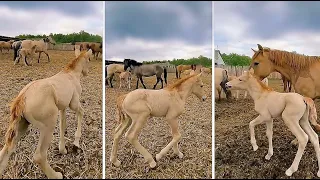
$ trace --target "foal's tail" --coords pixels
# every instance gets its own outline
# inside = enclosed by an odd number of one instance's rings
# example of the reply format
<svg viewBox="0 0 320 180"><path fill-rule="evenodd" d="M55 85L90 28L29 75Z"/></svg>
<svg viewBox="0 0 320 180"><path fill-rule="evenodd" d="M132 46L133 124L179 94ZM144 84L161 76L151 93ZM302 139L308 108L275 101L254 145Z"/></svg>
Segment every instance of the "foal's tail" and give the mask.
<svg viewBox="0 0 320 180"><path fill-rule="evenodd" d="M168 69L164 68L164 77L166 85L167 85L167 70ZM176 70L176 72L177 72L177 71Z"/></svg>
<svg viewBox="0 0 320 180"><path fill-rule="evenodd" d="M25 98L24 94L22 94L18 96L12 101L10 109L10 115L9 126L7 131L5 135L5 141L6 145L10 148L12 145L13 140L17 137L19 129L19 124L22 118L24 109L25 109Z"/></svg>
<svg viewBox="0 0 320 180"><path fill-rule="evenodd" d="M304 102L305 102L307 106L307 110L309 111L309 117L308 115L309 120L311 123L315 128L317 132L320 132L320 126L317 122L317 115L316 108L314 102L311 98L307 97L304 97Z"/></svg>

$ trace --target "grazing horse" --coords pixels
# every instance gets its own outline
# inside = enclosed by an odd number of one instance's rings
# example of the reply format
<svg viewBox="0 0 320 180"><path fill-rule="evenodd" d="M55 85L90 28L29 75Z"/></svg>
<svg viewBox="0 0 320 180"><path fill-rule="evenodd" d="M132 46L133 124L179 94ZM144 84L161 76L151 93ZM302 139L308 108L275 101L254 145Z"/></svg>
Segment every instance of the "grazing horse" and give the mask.
<svg viewBox="0 0 320 180"><path fill-rule="evenodd" d="M111 64L107 66L106 69L106 76L107 74L106 81L107 86L108 84L108 80L110 81L110 85L112 89L113 87L112 81L115 74L116 73L118 73L125 72L124 67L124 65L122 64Z"/></svg>
<svg viewBox="0 0 320 180"><path fill-rule="evenodd" d="M49 43L53 44L54 46L56 43L50 36L45 38L44 38L40 40L23 40L21 44L21 48L32 49L30 48L34 45L37 45L36 51L34 52L39 53L38 62L39 64L40 62L40 57L42 52L46 54L48 59L48 62L50 62L50 58L48 54L47 45ZM15 55L14 59L15 59L17 54L15 52L14 56Z"/></svg>
<svg viewBox="0 0 320 180"><path fill-rule="evenodd" d="M24 59L25 65L28 66L29 66L28 62L27 61L27 57L31 57L31 61L30 62L32 61L34 57L35 51L37 45L36 44L32 46L31 49L22 48L18 50L18 56L15 61L14 64L15 66L18 62L19 63L20 58Z"/></svg>
<svg viewBox="0 0 320 180"><path fill-rule="evenodd" d="M191 65L180 65L176 66L176 78L179 79L181 78L181 73L182 73L186 70L192 69L195 70L196 66L197 65L193 64Z"/></svg>
<svg viewBox="0 0 320 180"><path fill-rule="evenodd" d="M146 162L148 162L151 168L155 168L156 163L152 155L138 142L138 136L149 117L165 117L171 129L173 137L172 141L156 155L156 160L159 161L172 147L175 154L182 158L183 156L178 147L178 143L181 137L178 127L179 125L178 118L184 111L187 99L191 94L195 94L200 99L204 101L206 97L204 93L203 83L201 79L201 74L188 76L170 85L163 89L157 90L141 89L137 89L117 98L117 110L118 112L120 125L115 129L114 140L110 160L116 167L119 167L121 163L117 158L118 145L121 137L129 126L129 128L125 134L125 138L142 154Z"/></svg>
<svg viewBox="0 0 320 180"><path fill-rule="evenodd" d="M163 73L164 75L164 77L166 85L167 85L167 69L155 64L143 64L132 59L124 59L124 68L125 72L130 66L130 68L133 74L135 74L137 78L136 89L138 89L139 78L145 90L146 88L146 86L144 85L142 77L148 77L156 75L157 79L157 81L153 88L154 89L155 89L159 81L161 81L161 90L163 87L163 80L161 76Z"/></svg>
<svg viewBox="0 0 320 180"><path fill-rule="evenodd" d="M21 47L21 45L22 41L17 41L13 42L13 44L11 46L12 50L13 48L14 54L14 61L15 61L18 55L18 51Z"/></svg>
<svg viewBox="0 0 320 180"><path fill-rule="evenodd" d="M305 97L297 93L281 93L274 91L260 81L259 77L255 77L251 72L245 72L243 75L225 84L228 89L237 88L243 89L248 91L249 95L253 98L255 106L255 111L259 113L259 116L250 122L249 128L250 126L251 143L255 152L258 148L255 137L254 127L259 124L266 123L267 127L266 133L269 145L268 153L265 157L265 159L269 160L273 154L272 138L273 132L273 119L281 116L285 124L298 140L299 144L298 150L290 168L286 170L285 175L290 176L297 171L303 153L309 139L313 145L315 150L319 168L317 175L320 178L320 149L318 136L311 126L310 121L319 131L320 125L316 123L317 115L315 105L312 99L308 97Z"/></svg>
<svg viewBox="0 0 320 180"><path fill-rule="evenodd" d="M310 56L302 55L295 53L285 51L272 49L266 47L262 47L259 43L258 46L258 50L251 49L255 52L254 53L250 67L254 69L254 74L258 76L261 80L266 77L273 72L278 72L291 81L294 91L302 95L310 98L315 99L320 97L320 58L316 56Z"/></svg>
<svg viewBox="0 0 320 180"><path fill-rule="evenodd" d="M82 89L81 87L80 80L81 75L86 76L88 73L88 59L92 53L91 49L87 52L83 52L76 58L69 63L62 71L51 77L34 81L31 82L24 87L13 101L10 108L10 115L9 126L5 136L5 144L0 153L0 174L2 174L7 165L10 155L13 153L18 142L27 130L29 124L31 123L40 130L40 136L37 148L33 158L35 163L37 163L48 178L62 179L62 174L52 169L47 160L47 151L51 143L59 111L60 111L60 131L59 152L62 154L66 154L64 134L66 129L66 109L68 106L71 110L76 111L77 122L78 122L74 143L75 147L80 147L79 142L81 135L81 122L84 114L84 110L81 106L80 97Z"/></svg>

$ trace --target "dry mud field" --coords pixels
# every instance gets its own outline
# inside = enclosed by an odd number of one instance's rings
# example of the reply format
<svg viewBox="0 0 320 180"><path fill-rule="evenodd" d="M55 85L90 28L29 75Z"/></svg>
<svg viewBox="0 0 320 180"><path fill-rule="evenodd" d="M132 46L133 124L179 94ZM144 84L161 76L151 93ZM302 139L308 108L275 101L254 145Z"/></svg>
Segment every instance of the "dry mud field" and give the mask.
<svg viewBox="0 0 320 180"><path fill-rule="evenodd" d="M60 155L58 149L59 127L59 119L57 122L52 143L48 151L48 163L57 171L62 172L65 178L102 178L102 84L102 61L99 57L98 60L92 59L90 65L88 76L81 79L82 91L81 104L85 111L82 123L82 136L80 140L81 149L74 149L72 144L74 140L74 136L77 122L75 118L75 113L67 108L66 122L67 120L66 139L66 147L69 153L65 155ZM2 149L4 141L4 137L8 126L9 108L9 104L14 97L17 96L20 90L31 81L49 77L59 72L70 60L74 59L74 51L49 51L49 52L51 60L48 64L46 55L42 53L40 63L37 63L37 56L32 63L34 65L30 67L25 66L23 61L14 66L13 63L13 51L8 54L0 54L0 138L0 148ZM20 141L17 146L16 153L12 154L7 167L2 178L29 178L38 179L47 177L33 161L33 155L36 149L39 137L39 130L30 124L29 130L26 134Z"/></svg>
<svg viewBox="0 0 320 180"><path fill-rule="evenodd" d="M261 124L256 126L255 131L257 142L259 148L255 153L250 142L249 122L259 115L254 110L254 104L252 99L248 95L247 99L243 99L242 95L238 101L234 100L227 101L225 98L221 102L215 101L215 178L250 178L259 179L264 178L273 179L275 178L280 179L291 178L312 179L317 178L318 164L312 144L309 142L302 157L298 170L290 177L285 176L285 171L291 166L297 151L298 147L290 144L290 142L294 139L294 135L287 128L281 118L274 119L273 130L273 142L274 154L269 161L264 158L268 151L268 143L266 135L266 124ZM283 87L282 80L269 79L269 85L275 90L279 92L283 92ZM320 104L319 100L315 100L318 116L320 115Z"/></svg>
<svg viewBox="0 0 320 180"><path fill-rule="evenodd" d="M106 85L106 110L105 114L106 118L106 178L212 178L212 88L212 79L210 75L207 77L203 77L204 86L207 97L206 101L202 102L194 95L190 96L187 101L185 111L179 118L179 129L182 137L179 143L179 147L182 153L184 153L184 157L181 159L174 155L172 150L158 162L155 169L150 169L148 164L144 162L142 155L125 139L123 135L119 143L118 159L122 162L121 166L118 168L112 165L109 160L113 141L113 133L117 124L116 101L116 97L129 92L129 90L124 88L119 89L119 82L118 78L113 84L115 88L110 88ZM146 126L143 128L139 137L139 142L154 156L162 150L172 139L171 131L164 118L150 118L147 122ZM153 88L156 77L144 78L145 85L148 89ZM170 84L176 81L175 74L168 73L168 83ZM135 89L137 79L133 77L131 91ZM143 88L140 83L138 88ZM161 87L158 83L157 90Z"/></svg>

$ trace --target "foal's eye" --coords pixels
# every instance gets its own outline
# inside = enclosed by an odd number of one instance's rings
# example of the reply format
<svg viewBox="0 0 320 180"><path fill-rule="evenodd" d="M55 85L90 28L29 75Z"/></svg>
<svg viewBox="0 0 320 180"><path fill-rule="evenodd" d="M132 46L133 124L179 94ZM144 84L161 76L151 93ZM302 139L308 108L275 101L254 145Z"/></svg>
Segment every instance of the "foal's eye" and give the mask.
<svg viewBox="0 0 320 180"><path fill-rule="evenodd" d="M202 88L203 86L204 85L199 86Z"/></svg>
<svg viewBox="0 0 320 180"><path fill-rule="evenodd" d="M254 64L256 67L259 63L260 62L255 62Z"/></svg>
<svg viewBox="0 0 320 180"><path fill-rule="evenodd" d="M240 78L239 81L242 81Z"/></svg>

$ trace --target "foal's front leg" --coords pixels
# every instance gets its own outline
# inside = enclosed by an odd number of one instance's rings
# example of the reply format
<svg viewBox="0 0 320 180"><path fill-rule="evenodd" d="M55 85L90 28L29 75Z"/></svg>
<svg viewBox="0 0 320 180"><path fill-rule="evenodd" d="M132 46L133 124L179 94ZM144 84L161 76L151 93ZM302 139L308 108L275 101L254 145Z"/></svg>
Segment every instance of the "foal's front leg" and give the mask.
<svg viewBox="0 0 320 180"><path fill-rule="evenodd" d="M267 130L266 128L266 133L268 140L269 146L268 153L265 157L265 159L270 160L270 159L273 154L272 136L273 134L273 119L271 119L266 122Z"/></svg>
<svg viewBox="0 0 320 180"><path fill-rule="evenodd" d="M75 135L75 140L73 144L79 148L80 148L79 141L80 141L81 133L81 128L84 111L83 108L82 108L80 103L79 98L75 98L74 102L71 102L71 104L70 108L75 111L76 111L77 123L77 129Z"/></svg>
<svg viewBox="0 0 320 180"><path fill-rule="evenodd" d="M60 135L59 148L59 152L62 154L67 154L67 151L65 147L65 138L64 136L66 128L66 109L60 111Z"/></svg>
<svg viewBox="0 0 320 180"><path fill-rule="evenodd" d="M178 143L181 138L181 135L179 131L178 126L179 124L177 119L176 118L168 120L169 125L170 125L173 137L172 141L164 148L160 151L160 153L156 155L156 160L159 161L163 156L167 154L171 147L173 147L174 153L180 157L178 158L183 158L183 153L180 152L178 147Z"/></svg>
<svg viewBox="0 0 320 180"><path fill-rule="evenodd" d="M255 151L259 148L258 147L256 143L254 128L257 125L262 123L263 121L264 123L264 119L260 114L259 116L250 122L249 127L250 129L251 143L253 147L254 152Z"/></svg>

